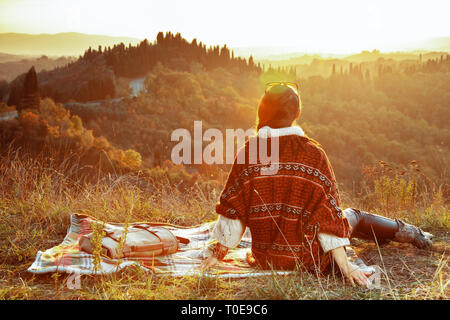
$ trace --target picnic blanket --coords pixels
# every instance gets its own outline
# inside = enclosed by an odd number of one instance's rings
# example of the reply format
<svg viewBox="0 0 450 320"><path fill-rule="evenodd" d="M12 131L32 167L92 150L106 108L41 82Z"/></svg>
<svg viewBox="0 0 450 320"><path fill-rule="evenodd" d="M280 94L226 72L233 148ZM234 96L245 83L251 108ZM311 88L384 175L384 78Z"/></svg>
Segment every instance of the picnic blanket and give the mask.
<svg viewBox="0 0 450 320"><path fill-rule="evenodd" d="M96 220L90 216L79 214L73 214L70 219L71 224L62 243L43 252L39 251L34 262L27 270L32 273L39 274L53 272L87 274L96 275L113 273L132 265L136 265L150 272L161 274L169 274L173 276L182 276L202 274L198 269L203 260L211 254L213 240L211 236L215 221L192 227L184 227L165 224L148 223L148 224L164 226L177 236L189 239L189 244L180 244L179 250L173 254L153 257L112 259L102 255L100 263L94 264L94 255L80 250L79 241L82 236L92 232L91 226ZM238 247L230 250L225 259L212 270L202 275L210 275L231 278L240 278L273 274L274 270L263 270L252 267L248 264L246 256L251 247L251 235L248 228ZM362 260L357 257L352 249L347 246L347 253L349 260L371 273L375 271L372 267L368 267ZM126 224L106 223L105 226L125 227ZM291 271L274 271L279 274L286 274Z"/></svg>

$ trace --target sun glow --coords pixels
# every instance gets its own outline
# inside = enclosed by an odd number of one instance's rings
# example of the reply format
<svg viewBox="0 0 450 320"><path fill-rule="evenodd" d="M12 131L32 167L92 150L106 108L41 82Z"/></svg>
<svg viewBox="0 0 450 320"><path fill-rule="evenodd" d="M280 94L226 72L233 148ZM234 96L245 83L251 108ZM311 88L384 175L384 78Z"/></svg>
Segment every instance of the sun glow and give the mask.
<svg viewBox="0 0 450 320"><path fill-rule="evenodd" d="M208 1L196 0L148 1L80 0L76 1L48 0L0 0L0 32L43 33L75 32L154 39L158 31L180 32L188 40L196 38L209 45L225 43L231 47L272 46L286 47L307 52L324 52L345 53L376 48L384 50L394 49L410 42L432 37L448 36L450 32L450 23L447 15L450 10L450 1L430 0L426 2L412 0L408 1L360 1L356 0L340 1L273 1L262 0L256 1Z"/></svg>

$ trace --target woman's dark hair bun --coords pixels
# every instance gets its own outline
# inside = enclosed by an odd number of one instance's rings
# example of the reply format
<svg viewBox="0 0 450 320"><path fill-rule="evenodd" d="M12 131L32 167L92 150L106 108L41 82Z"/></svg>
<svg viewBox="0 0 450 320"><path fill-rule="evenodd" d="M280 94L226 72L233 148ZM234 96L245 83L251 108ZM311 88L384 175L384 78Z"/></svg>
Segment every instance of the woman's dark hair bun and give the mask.
<svg viewBox="0 0 450 320"><path fill-rule="evenodd" d="M300 97L296 91L288 86L280 84L269 88L260 101L258 109L258 121L257 130L264 126L268 126L272 128L278 128L288 126L292 124L301 108L301 104Z"/></svg>

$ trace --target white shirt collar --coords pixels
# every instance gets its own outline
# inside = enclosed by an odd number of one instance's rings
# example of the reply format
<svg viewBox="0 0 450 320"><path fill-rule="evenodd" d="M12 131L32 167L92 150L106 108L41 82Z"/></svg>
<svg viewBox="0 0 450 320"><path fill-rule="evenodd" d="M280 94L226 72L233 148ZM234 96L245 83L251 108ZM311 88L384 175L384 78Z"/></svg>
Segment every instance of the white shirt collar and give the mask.
<svg viewBox="0 0 450 320"><path fill-rule="evenodd" d="M292 135L305 136L304 132L301 128L297 126L293 126L280 128L275 129L268 126L264 126L258 130L258 136L263 137L261 138L274 137L278 137L283 136Z"/></svg>

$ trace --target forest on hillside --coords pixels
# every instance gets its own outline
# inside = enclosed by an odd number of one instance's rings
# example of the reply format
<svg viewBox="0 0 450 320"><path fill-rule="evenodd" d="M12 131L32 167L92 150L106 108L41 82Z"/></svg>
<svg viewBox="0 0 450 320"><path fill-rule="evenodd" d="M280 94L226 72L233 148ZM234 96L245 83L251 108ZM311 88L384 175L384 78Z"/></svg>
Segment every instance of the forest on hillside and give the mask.
<svg viewBox="0 0 450 320"><path fill-rule="evenodd" d="M182 167L170 165L171 150L175 143L170 141L171 132L178 128L185 128L192 131L194 121L202 119L203 129L251 128L255 126L257 105L267 81L294 81L299 82L303 108L299 124L309 136L320 142L329 156L339 181L346 189L355 192L365 186L367 175L390 172L394 180L405 178L407 183L420 179L428 186L443 186L448 197L450 150L450 130L448 123L450 112L450 55L440 55L430 60L418 55L416 60L371 59L354 62L336 60L326 64L327 75L306 76L294 65L259 65L252 60L236 57L226 46L209 48L195 39L190 43L178 35L160 33L154 43L145 41L135 46L118 45L111 48L88 49L84 55L67 66L37 74L42 101L40 110L21 110L19 118L0 128L2 145L6 146L12 141L18 144L39 138L42 146L51 144L53 148L69 145L81 155L95 154L85 163L92 165L101 158L104 164L109 163L101 150L106 147L108 156L120 168L127 170L147 170L150 175L177 173L178 179L184 183L198 179L222 184L229 169L227 165L201 165ZM102 100L94 107L72 106L67 110L57 103L72 100L81 101L120 97L116 84L118 77L129 78L145 76L146 91L135 98L124 96L119 99ZM9 106L18 105L22 96L24 74L21 78L10 83ZM56 121L52 113L59 114ZM310 67L317 63L312 60Z"/></svg>
<svg viewBox="0 0 450 320"><path fill-rule="evenodd" d="M208 70L222 67L235 73L246 72L257 72L261 69L254 62L252 57L246 59L239 57L234 57L234 53L226 46L211 46L207 48L205 44L194 39L190 42L181 37L180 33L174 34L170 32L164 33L160 32L155 41L150 42L146 39L135 46L130 45L126 46L122 43L109 47L88 48L82 56L77 60L49 71L45 70L38 73L41 95L52 98L55 102L82 101L89 101L117 97L116 80L120 77L132 78L144 76L158 64L170 64L175 70L188 71L191 63L197 63ZM23 77L21 75L9 84L9 90L8 105L16 105L20 102Z"/></svg>

